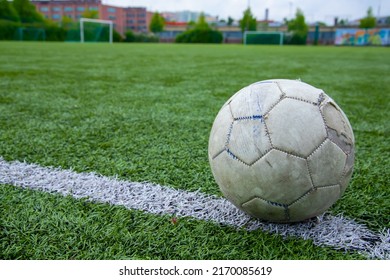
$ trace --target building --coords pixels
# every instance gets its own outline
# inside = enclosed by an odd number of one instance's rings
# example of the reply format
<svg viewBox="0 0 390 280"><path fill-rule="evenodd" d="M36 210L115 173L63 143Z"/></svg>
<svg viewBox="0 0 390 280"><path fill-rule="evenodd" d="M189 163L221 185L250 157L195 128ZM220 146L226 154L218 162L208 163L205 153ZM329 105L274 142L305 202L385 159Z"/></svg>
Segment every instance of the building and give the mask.
<svg viewBox="0 0 390 280"><path fill-rule="evenodd" d="M143 33L148 31L149 21L148 22L147 12L145 7L120 7L102 4L101 0L32 0L32 4L34 4L38 12L42 14L46 18L60 23L64 17L77 21L88 11L97 11L99 19L108 20L113 21L115 30L123 35L128 30L139 33Z"/></svg>
<svg viewBox="0 0 390 280"><path fill-rule="evenodd" d="M148 28L150 23L150 18L148 17L146 8L140 7L125 7L127 8L123 8L125 12L125 25L127 30L131 30L135 32L141 33L145 33L148 32Z"/></svg>
<svg viewBox="0 0 390 280"><path fill-rule="evenodd" d="M388 16L384 16L378 17L376 18L376 22L377 26L381 26L379 27L386 26L390 26L390 15Z"/></svg>
<svg viewBox="0 0 390 280"><path fill-rule="evenodd" d="M168 22L197 22L199 18L202 13L200 12L187 11L189 10L185 11L173 12L165 11L167 12L161 12L162 17ZM217 21L218 17L203 13L205 17L207 22Z"/></svg>

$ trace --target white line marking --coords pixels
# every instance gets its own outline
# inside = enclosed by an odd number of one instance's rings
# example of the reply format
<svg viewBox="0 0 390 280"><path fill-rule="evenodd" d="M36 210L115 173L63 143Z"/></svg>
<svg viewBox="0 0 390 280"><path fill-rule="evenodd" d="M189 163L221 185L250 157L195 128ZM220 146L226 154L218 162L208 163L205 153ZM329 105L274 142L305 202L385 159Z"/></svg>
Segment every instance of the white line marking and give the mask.
<svg viewBox="0 0 390 280"><path fill-rule="evenodd" d="M0 156L0 184L8 184L20 187L65 195L70 195L76 198L88 198L92 201L108 203L116 205L122 205L127 208L140 210L155 214L161 214L174 215L178 217L190 217L236 227L244 228L248 230L255 230L259 229L286 237L290 236L312 240L315 245L330 246L336 249L357 251L369 258L390 259L390 229L385 229L380 234L368 230L366 226L344 217L327 214L320 216L316 221L294 224L278 224L262 222L252 218L238 209L225 199L197 192L189 192L149 183L130 182L114 178L106 177L92 173L77 173L73 171L54 168L42 167L38 165L19 162L7 162Z"/></svg>

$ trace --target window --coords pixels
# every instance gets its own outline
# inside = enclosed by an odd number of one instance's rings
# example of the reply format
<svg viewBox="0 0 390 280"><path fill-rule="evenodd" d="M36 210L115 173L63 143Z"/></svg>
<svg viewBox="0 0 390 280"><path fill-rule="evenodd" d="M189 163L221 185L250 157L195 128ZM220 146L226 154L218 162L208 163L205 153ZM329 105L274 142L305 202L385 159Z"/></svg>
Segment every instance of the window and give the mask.
<svg viewBox="0 0 390 280"><path fill-rule="evenodd" d="M52 19L59 19L62 17L58 14L53 14L52 17Z"/></svg>
<svg viewBox="0 0 390 280"><path fill-rule="evenodd" d="M111 13L115 13L116 11L116 9L111 7L106 10Z"/></svg>
<svg viewBox="0 0 390 280"><path fill-rule="evenodd" d="M77 11L82 12L86 9L83 7L79 7L81 6L77 7Z"/></svg>
<svg viewBox="0 0 390 280"><path fill-rule="evenodd" d="M48 7L42 7L39 9L43 12L48 12L49 11Z"/></svg>
<svg viewBox="0 0 390 280"><path fill-rule="evenodd" d="M110 16L112 15L108 16L109 20L115 20L117 18L114 16Z"/></svg>
<svg viewBox="0 0 390 280"><path fill-rule="evenodd" d="M73 7L65 7L64 10L66 12L72 12L73 11Z"/></svg>
<svg viewBox="0 0 390 280"><path fill-rule="evenodd" d="M89 10L98 11L98 7L94 6L90 7L89 6Z"/></svg>

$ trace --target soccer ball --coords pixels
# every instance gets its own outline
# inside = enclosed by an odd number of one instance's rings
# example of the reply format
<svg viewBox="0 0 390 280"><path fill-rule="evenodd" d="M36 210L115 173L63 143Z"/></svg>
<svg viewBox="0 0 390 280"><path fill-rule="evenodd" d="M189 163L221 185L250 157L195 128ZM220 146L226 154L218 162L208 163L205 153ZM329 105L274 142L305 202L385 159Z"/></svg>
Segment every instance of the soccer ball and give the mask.
<svg viewBox="0 0 390 280"><path fill-rule="evenodd" d="M251 215L262 220L285 223L302 221L316 216L324 212L337 201L344 192L352 176L354 159L354 135L349 121L338 105L320 89L300 81L279 79L258 82L241 89L226 102L217 115L212 127L209 142L208 153L210 165L215 179L225 197L237 207Z"/></svg>

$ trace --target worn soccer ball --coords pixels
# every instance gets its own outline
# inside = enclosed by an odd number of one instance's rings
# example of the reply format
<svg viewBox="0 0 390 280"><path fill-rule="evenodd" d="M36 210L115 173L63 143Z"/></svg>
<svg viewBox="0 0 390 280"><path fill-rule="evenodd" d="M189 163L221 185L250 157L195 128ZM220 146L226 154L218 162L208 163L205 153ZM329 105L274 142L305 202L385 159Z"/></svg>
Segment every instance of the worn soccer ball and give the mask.
<svg viewBox="0 0 390 280"><path fill-rule="evenodd" d="M352 128L346 116L337 104L323 91L301 81L280 79L257 82L240 90L227 101L220 110L211 129L208 152L210 165L215 179L225 197L237 207L251 215L265 221L286 223L302 221L316 216L324 212L336 202L344 192L352 176L354 159L354 137Z"/></svg>

